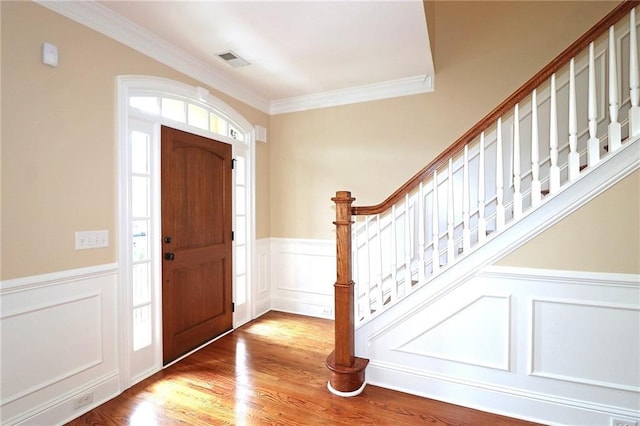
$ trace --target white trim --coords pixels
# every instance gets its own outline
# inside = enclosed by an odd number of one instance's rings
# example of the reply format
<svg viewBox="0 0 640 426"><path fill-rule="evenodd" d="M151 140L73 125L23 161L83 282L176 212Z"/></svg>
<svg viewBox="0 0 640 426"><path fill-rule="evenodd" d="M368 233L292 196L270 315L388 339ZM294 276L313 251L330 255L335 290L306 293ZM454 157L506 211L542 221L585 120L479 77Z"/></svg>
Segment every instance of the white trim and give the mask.
<svg viewBox="0 0 640 426"><path fill-rule="evenodd" d="M63 1L35 0L38 4L90 28L166 65L214 88L265 113L276 114L362 102L381 99L424 93L433 91L433 75L429 74L350 88L277 100L270 100L261 95L246 89L243 85L227 75L216 70L206 63L163 39L152 32L119 15L106 7L94 1Z"/></svg>
<svg viewBox="0 0 640 426"><path fill-rule="evenodd" d="M537 269L535 268L491 265L486 267L477 275L482 276L500 278L508 278L512 280L526 280L547 281L551 280L558 282L585 285L635 287L640 287L640 275L636 274L601 272L591 272L567 270Z"/></svg>
<svg viewBox="0 0 640 426"><path fill-rule="evenodd" d="M327 389L333 394L337 396L344 397L352 397L360 395L368 383L365 381L361 386L361 387L356 390L349 392L345 392L339 391L332 387L330 383L331 382L327 382Z"/></svg>
<svg viewBox="0 0 640 426"><path fill-rule="evenodd" d="M0 294L5 294L34 289L42 287L83 280L101 276L114 274L118 269L118 263L106 264L67 270L56 272L30 276L0 281Z"/></svg>
<svg viewBox="0 0 640 426"><path fill-rule="evenodd" d="M273 115L336 106L411 95L434 92L433 75L416 76L395 80L359 86L343 89L323 92L302 96L275 100L271 101L269 113Z"/></svg>

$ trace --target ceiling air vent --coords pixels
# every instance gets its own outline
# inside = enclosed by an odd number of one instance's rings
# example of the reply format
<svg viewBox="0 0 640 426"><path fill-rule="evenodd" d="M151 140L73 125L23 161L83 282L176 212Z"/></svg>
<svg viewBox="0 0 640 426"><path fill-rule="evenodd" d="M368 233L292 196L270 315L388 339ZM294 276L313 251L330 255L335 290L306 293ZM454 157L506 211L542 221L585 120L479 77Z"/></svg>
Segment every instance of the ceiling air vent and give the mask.
<svg viewBox="0 0 640 426"><path fill-rule="evenodd" d="M227 52L216 55L218 56L230 65L235 68L246 66L251 64L232 51Z"/></svg>

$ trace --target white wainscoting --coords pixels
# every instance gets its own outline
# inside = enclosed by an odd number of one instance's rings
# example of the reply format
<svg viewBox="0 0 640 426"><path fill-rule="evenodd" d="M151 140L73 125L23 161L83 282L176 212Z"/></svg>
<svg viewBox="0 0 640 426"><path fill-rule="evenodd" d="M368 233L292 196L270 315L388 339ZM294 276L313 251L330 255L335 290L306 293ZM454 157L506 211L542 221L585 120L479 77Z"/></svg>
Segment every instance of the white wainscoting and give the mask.
<svg viewBox="0 0 640 426"><path fill-rule="evenodd" d="M271 309L275 310L325 318L333 318L334 312L334 297L333 288L336 278L336 249L334 240L320 240L273 238L269 240L271 257L270 268Z"/></svg>
<svg viewBox="0 0 640 426"><path fill-rule="evenodd" d="M6 425L49 425L60 424L85 412L118 394L120 390L117 357L117 318L116 311L117 265L111 264L3 281L0 287L0 320L2 332L1 361L1 424ZM74 410L74 401L88 395L92 402Z"/></svg>
<svg viewBox="0 0 640 426"><path fill-rule="evenodd" d="M255 280L252 287L252 318L256 318L267 312L271 309L271 289L270 284L271 264L271 239L266 238L256 240L255 249L255 259L254 274Z"/></svg>
<svg viewBox="0 0 640 426"><path fill-rule="evenodd" d="M456 404L548 424L586 425L609 425L611 417L640 421L640 277L636 275L592 273L497 267L487 267L450 292L431 295L426 292L413 294L424 299L420 304L414 301L404 309L402 301L389 312L359 327L356 333L356 351L358 356L371 359L365 375L369 383Z"/></svg>

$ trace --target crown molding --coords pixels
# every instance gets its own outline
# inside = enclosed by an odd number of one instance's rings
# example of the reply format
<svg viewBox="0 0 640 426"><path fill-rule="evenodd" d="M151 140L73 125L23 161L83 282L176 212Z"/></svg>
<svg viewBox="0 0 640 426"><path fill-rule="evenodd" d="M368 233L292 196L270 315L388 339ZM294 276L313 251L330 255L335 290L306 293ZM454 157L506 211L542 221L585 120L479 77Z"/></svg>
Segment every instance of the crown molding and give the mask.
<svg viewBox="0 0 640 426"><path fill-rule="evenodd" d="M271 101L269 113L273 115L336 106L370 101L404 96L425 93L434 92L434 79L432 74L423 75L343 89L318 93L314 94Z"/></svg>
<svg viewBox="0 0 640 426"><path fill-rule="evenodd" d="M434 91L433 76L430 74L331 91L271 101L247 89L231 78L213 70L210 66L156 35L94 1L73 1L33 0L38 4L96 31L164 64L232 97L266 113L273 115L356 103L430 92Z"/></svg>
<svg viewBox="0 0 640 426"><path fill-rule="evenodd" d="M90 28L166 65L266 113L269 113L270 105L268 100L246 89L227 76L212 70L210 66L192 56L149 31L126 19L107 8L94 1L57 1L35 0L38 4Z"/></svg>

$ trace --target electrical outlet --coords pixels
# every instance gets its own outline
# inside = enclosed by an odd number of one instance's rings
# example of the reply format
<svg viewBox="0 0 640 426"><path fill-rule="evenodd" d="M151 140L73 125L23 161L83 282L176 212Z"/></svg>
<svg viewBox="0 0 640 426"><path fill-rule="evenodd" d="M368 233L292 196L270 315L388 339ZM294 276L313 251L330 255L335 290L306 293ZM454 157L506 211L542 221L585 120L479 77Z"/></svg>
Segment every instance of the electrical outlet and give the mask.
<svg viewBox="0 0 640 426"><path fill-rule="evenodd" d="M630 419L615 418L611 418L610 426L638 426L638 422L634 420Z"/></svg>
<svg viewBox="0 0 640 426"><path fill-rule="evenodd" d="M90 392L75 399L73 403L73 409L77 409L93 402L93 396L94 398L93 392Z"/></svg>
<svg viewBox="0 0 640 426"><path fill-rule="evenodd" d="M331 317L333 314L333 310L334 309L325 307L325 308L322 309L322 315L327 317Z"/></svg>

